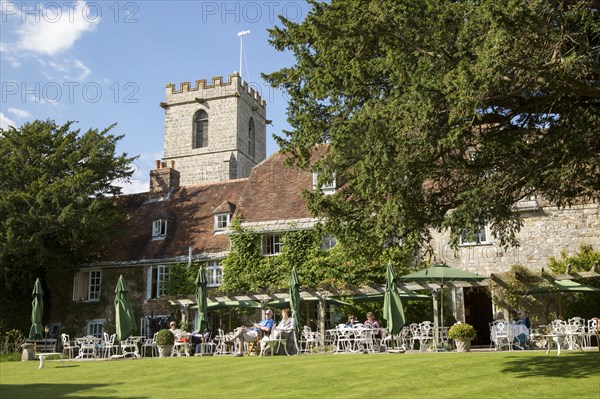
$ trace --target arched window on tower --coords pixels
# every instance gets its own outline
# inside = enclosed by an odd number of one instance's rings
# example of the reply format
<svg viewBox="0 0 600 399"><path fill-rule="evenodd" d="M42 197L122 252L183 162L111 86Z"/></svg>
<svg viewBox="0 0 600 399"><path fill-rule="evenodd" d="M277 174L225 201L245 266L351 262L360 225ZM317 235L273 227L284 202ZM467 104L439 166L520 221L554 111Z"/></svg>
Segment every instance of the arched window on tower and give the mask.
<svg viewBox="0 0 600 399"><path fill-rule="evenodd" d="M194 125L193 144L193 148L200 148L208 146L208 116L205 110L199 110L194 117Z"/></svg>
<svg viewBox="0 0 600 399"><path fill-rule="evenodd" d="M254 122L252 116L249 121L248 134L249 143L248 152L250 157L253 158L255 157L255 127Z"/></svg>

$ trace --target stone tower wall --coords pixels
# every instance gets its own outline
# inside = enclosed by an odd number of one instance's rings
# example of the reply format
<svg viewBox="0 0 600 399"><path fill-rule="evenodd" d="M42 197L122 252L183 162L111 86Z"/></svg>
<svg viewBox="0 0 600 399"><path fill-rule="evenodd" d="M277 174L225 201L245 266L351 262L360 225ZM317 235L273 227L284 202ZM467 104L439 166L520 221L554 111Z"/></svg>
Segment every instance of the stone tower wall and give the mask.
<svg viewBox="0 0 600 399"><path fill-rule="evenodd" d="M181 175L180 182L181 186L197 184L208 181L219 181L247 177L254 165L266 158L266 102L235 73L225 82L222 77L213 77L212 84L208 85L205 80L198 80L192 88L189 82L181 83L179 88L169 83L166 88L166 102L160 104L165 110L164 161L174 160ZM193 148L194 116L201 109L208 113L208 146L200 148ZM254 118L256 147L255 155L252 160L248 155L248 123L250 116Z"/></svg>

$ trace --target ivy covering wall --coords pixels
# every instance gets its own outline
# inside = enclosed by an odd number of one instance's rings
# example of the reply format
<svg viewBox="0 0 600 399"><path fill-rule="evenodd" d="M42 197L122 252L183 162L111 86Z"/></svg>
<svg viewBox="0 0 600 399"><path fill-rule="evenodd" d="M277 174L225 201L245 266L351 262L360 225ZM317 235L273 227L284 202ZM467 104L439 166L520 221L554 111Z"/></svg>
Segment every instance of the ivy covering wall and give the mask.
<svg viewBox="0 0 600 399"><path fill-rule="evenodd" d="M359 253L352 250L342 242L338 241L335 247L327 250L321 249L323 238L327 233L321 225L309 230L292 230L294 226L290 224L290 231L281 232L281 253L275 256L265 256L261 254L261 235L249 228L243 228L238 218L231 223L235 233L231 235L231 251L222 263L224 275L221 291L229 293L258 292L271 292L287 289L290 270L295 266L302 286L317 289L330 287L341 288L349 284L359 286L375 282L384 282L387 262L392 262L396 268L397 275L403 275L414 259L414 251L398 246L383 247L370 253Z"/></svg>

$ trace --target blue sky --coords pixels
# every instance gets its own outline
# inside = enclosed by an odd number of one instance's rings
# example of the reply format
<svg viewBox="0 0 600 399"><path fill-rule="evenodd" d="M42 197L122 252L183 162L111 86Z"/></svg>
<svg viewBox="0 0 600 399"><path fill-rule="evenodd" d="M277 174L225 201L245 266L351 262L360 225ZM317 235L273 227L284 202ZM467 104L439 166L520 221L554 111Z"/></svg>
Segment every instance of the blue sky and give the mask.
<svg viewBox="0 0 600 399"><path fill-rule="evenodd" d="M158 104L165 99L165 84L226 76L239 69L240 31L251 30L244 38L243 78L259 91L267 102L267 114L274 124L267 127L267 155L278 149L271 136L287 128L285 94L270 88L260 77L260 72L270 72L295 63L292 54L279 52L269 45L267 29L279 23L278 14L299 23L309 10L303 1L74 1L30 2L1 0L0 63L1 84L0 123L3 128L9 125L17 126L34 119L52 119L58 122L77 121L76 126L84 131L90 128L102 129L114 123L118 124L113 133L123 135L118 151L141 156L135 163L136 172L132 184L124 187L125 192L147 191L149 170L163 154L164 113Z"/></svg>

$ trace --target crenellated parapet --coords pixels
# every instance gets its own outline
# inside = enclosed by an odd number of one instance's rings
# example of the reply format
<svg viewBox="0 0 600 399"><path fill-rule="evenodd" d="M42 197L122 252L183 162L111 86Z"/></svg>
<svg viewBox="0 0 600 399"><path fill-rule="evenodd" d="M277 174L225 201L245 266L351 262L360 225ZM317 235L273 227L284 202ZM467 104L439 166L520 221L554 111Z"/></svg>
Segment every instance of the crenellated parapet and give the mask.
<svg viewBox="0 0 600 399"><path fill-rule="evenodd" d="M229 79L225 81L222 76L212 77L212 84L207 84L207 79L197 80L192 87L191 82L181 82L178 87L172 83L166 84L166 103L161 103L161 106L167 106L190 101L195 101L201 103L205 101L233 96L238 97L242 96L248 101L253 101L262 108L266 109L266 102L255 89L249 86L247 82L243 81L238 73L234 72L233 74L229 75Z"/></svg>

